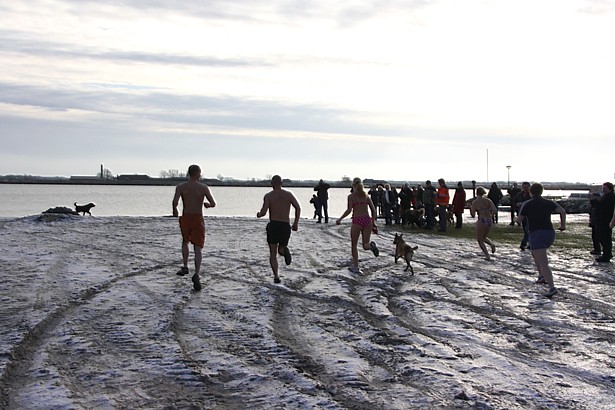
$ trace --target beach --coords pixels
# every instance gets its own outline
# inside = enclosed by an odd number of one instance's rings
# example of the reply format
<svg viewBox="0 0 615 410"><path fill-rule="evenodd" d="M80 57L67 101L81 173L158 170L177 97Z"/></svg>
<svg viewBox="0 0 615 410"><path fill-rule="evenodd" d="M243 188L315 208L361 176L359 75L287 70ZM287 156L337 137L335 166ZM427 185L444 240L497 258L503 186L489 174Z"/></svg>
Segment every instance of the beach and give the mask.
<svg viewBox="0 0 615 410"><path fill-rule="evenodd" d="M253 217L207 217L201 292L193 292L190 278L175 275L181 264L180 237L177 219L171 217L107 216L61 216L42 220L37 216L0 219L0 273L3 282L0 293L0 408L9 409L166 409L170 408L241 409L395 409L427 408L510 409L546 408L611 409L615 395L615 269L613 264L596 264L586 248L572 249L558 246L559 236L549 254L559 293L551 299L542 296L547 287L535 284L536 274L531 255L510 244L499 246L491 261L484 260L476 241L411 229L382 226L376 239L381 255L360 251L361 276L350 273L350 222L322 224L304 218L290 240L293 262L287 267L280 257L281 286L273 283L265 237L266 220ZM394 233L403 231L407 243L418 246L412 264L416 275L404 271L405 262L394 263Z"/></svg>

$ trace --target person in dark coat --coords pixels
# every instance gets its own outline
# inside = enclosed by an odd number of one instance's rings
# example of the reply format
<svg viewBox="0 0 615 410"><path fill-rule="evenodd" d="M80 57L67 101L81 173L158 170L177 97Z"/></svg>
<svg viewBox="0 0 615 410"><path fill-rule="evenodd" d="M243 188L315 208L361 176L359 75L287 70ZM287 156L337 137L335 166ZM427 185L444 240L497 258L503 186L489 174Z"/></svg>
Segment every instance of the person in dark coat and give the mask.
<svg viewBox="0 0 615 410"><path fill-rule="evenodd" d="M412 190L409 186L408 182L405 182L400 190L399 195L399 219L403 220L405 214L407 210L411 209L414 198L414 194Z"/></svg>
<svg viewBox="0 0 615 410"><path fill-rule="evenodd" d="M522 183L521 191L516 197L516 206L519 211L523 203L531 199L530 188L530 183L526 181ZM527 219L523 219L521 223L524 231L524 235L521 241L520 246L520 250L526 250L528 246L529 242L529 233Z"/></svg>
<svg viewBox="0 0 615 410"><path fill-rule="evenodd" d="M488 194L488 198L494 203L495 207L499 210L499 206L501 199L502 201L503 196L502 192L495 182L493 182L490 189ZM498 213L496 212L493 217L493 221L494 223L498 223Z"/></svg>
<svg viewBox="0 0 615 410"><path fill-rule="evenodd" d="M602 248L602 255L596 259L597 262L608 263L612 258L612 228L610 227L611 217L613 215L615 207L615 194L613 191L614 185L609 182L605 182L602 186L602 190L603 194L597 204L598 213L596 222L597 236Z"/></svg>
<svg viewBox="0 0 615 410"><path fill-rule="evenodd" d="M453 212L456 218L456 222L455 229L462 229L463 215L465 209L466 199L466 193L464 188L462 182L458 182L456 190L453 199L452 203L453 207Z"/></svg>
<svg viewBox="0 0 615 410"><path fill-rule="evenodd" d="M322 215L320 213L321 210L319 204L319 200L316 194L313 194L312 199L311 197L310 203L312 203L314 207L314 214L313 219L315 219L318 215L321 219L322 217Z"/></svg>
<svg viewBox="0 0 615 410"><path fill-rule="evenodd" d="M593 255L601 255L602 251L600 243L598 236L598 230L597 223L599 219L598 216L598 201L600 200L601 194L600 192L591 192L589 195L590 204L589 219L589 225L591 229L591 234L593 250L589 252Z"/></svg>
<svg viewBox="0 0 615 410"><path fill-rule="evenodd" d="M424 190L421 184L418 184L416 188L416 192L415 197L416 198L415 209L419 209L424 207L423 202L423 198Z"/></svg>
<svg viewBox="0 0 615 410"><path fill-rule="evenodd" d="M381 215L382 215L382 204L381 202L382 190L380 185L375 185L370 187L368 194L374 205L376 210L376 218Z"/></svg>
<svg viewBox="0 0 615 410"><path fill-rule="evenodd" d="M397 199L397 195L395 191L391 189L391 185L387 183L381 195L382 201L383 212L385 220L385 225L391 225L393 220L395 209L396 211Z"/></svg>
<svg viewBox="0 0 615 410"><path fill-rule="evenodd" d="M517 197L521 191L522 190L518 187L516 182L513 182L512 186L507 190L507 192L510 198L510 207L511 221L509 225L515 225L515 221L514 220L516 216L518 213L517 205L516 201Z"/></svg>
<svg viewBox="0 0 615 410"><path fill-rule="evenodd" d="M318 219L317 223L322 223L323 210L324 212L325 223L328 223L329 216L328 215L328 189L330 188L330 184L326 183L321 179L316 187L314 187L314 191L317 191L318 203Z"/></svg>
<svg viewBox="0 0 615 410"><path fill-rule="evenodd" d="M423 192L422 201L425 208L425 214L427 221L425 229L433 229L435 225L435 208L436 189L432 184L430 180L427 180L424 187Z"/></svg>

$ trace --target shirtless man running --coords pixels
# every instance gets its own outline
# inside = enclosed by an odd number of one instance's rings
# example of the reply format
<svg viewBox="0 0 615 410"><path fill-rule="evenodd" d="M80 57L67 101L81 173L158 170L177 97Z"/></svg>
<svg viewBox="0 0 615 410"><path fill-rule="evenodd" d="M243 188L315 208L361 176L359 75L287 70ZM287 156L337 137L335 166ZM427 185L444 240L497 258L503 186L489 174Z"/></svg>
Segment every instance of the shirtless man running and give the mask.
<svg viewBox="0 0 615 410"><path fill-rule="evenodd" d="M183 205L182 215L179 219L179 223L182 236L182 248L183 266L176 274L182 276L189 274L188 264L189 254L189 243L193 243L194 255L195 272L192 278L195 291L201 291L201 286L199 274L202 260L202 250L204 246L205 238L205 225L203 217L203 206L206 208L212 208L217 206L208 186L200 182L201 170L198 165L191 165L188 170L189 180L178 185L172 202L173 210L173 216L178 218L178 205L180 197ZM207 202L203 202L206 197Z"/></svg>
<svg viewBox="0 0 615 410"><path fill-rule="evenodd" d="M291 254L287 246L291 235L291 230L297 231L301 210L300 204L292 193L282 188L282 180L279 175L275 175L271 181L273 190L265 195L262 208L257 214L258 219L265 216L269 210L269 217L270 221L267 225L267 241L269 245L270 253L270 263L274 277L274 283L281 283L278 273L278 268L277 255L283 255L285 260L286 265L290 265L292 259ZM291 204L295 210L294 221L291 228L289 215Z"/></svg>

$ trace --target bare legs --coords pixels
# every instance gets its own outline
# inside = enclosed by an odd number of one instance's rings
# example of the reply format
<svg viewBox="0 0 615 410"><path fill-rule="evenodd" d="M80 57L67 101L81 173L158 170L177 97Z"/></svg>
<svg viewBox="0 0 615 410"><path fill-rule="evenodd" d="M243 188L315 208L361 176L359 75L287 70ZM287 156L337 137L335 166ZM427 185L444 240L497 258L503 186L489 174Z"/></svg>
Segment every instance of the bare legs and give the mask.
<svg viewBox="0 0 615 410"><path fill-rule="evenodd" d="M352 263L353 267L357 268L358 270L358 252L357 248L359 237L361 234L361 230L360 226L353 224L351 226L351 243Z"/></svg>
<svg viewBox="0 0 615 410"><path fill-rule="evenodd" d="M490 255L485 244L490 245L491 249L491 253L495 253L496 248L494 244L487 236L491 229L491 225L478 221L476 225L476 237L479 245L484 254L486 259L490 261Z"/></svg>
<svg viewBox="0 0 615 410"><path fill-rule="evenodd" d="M183 266L186 268L188 268L189 253L189 242L183 241L182 244L182 250Z"/></svg>
<svg viewBox="0 0 615 410"><path fill-rule="evenodd" d="M353 224L351 226L351 243L352 263L353 267L358 268L358 245L359 237L362 236L362 245L364 250L371 250L370 242L372 230L371 224L366 227L362 228L359 225Z"/></svg>
<svg viewBox="0 0 615 410"><path fill-rule="evenodd" d="M278 252L278 245L276 244L269 244L270 254L270 265L272 269L274 277L274 280L279 279L278 272L278 267L279 267L277 259ZM283 255L283 248L280 254Z"/></svg>
<svg viewBox="0 0 615 410"><path fill-rule="evenodd" d="M270 254L270 265L272 269L274 277L274 283L281 283L278 272L279 266L277 259L278 255L285 257L285 262L288 266L291 262L291 257L290 252L287 246L283 246L278 244L269 244Z"/></svg>
<svg viewBox="0 0 615 410"><path fill-rule="evenodd" d="M371 225L362 229L363 249L365 250L369 250L371 249L370 244L371 235L372 231L372 227Z"/></svg>
<svg viewBox="0 0 615 410"><path fill-rule="evenodd" d="M194 253L194 257L195 271L192 277L192 281L194 286L194 291L200 291L202 287L200 281L199 275L202 261L202 248L196 245L193 245ZM181 276L187 275L189 272L188 266L189 258L189 241L182 241L182 251L183 267L177 274Z"/></svg>
<svg viewBox="0 0 615 410"><path fill-rule="evenodd" d="M195 275L199 275L202 262L202 248L198 247L199 246L193 245L194 253ZM188 269L189 255L189 242L182 241L182 252L183 266Z"/></svg>
<svg viewBox="0 0 615 410"><path fill-rule="evenodd" d="M195 257L194 255L195 271L195 275L199 276L202 260L202 248L198 247L199 246L194 246L194 251Z"/></svg>
<svg viewBox="0 0 615 410"><path fill-rule="evenodd" d="M550 288L554 288L553 276L552 271L549 265L548 261L547 248L541 249L532 249L531 251L537 268L539 273L539 277L543 277L545 281L550 287Z"/></svg>

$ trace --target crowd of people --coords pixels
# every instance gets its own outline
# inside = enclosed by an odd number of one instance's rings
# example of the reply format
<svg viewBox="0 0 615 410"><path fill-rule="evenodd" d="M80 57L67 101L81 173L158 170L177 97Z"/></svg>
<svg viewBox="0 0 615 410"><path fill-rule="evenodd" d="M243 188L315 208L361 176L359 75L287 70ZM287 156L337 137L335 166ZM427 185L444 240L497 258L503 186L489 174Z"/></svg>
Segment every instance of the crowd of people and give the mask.
<svg viewBox="0 0 615 410"><path fill-rule="evenodd" d="M445 179L439 178L437 188L429 180L414 187L405 182L399 190L387 183L374 185L367 192L360 178L354 177L345 212L335 221L338 226L343 219L352 214L352 223L350 232L352 264L349 269L354 273L360 274L358 251L359 238L364 250L370 250L376 256L380 255L377 244L371 240L371 234L379 232L376 223L379 218L384 219L385 225L402 224L409 212L421 211L421 219L418 225L428 230L436 228L436 215L438 232L445 232L450 221L456 229L462 229L464 212L468 207L472 218L477 217L476 228L476 239L487 261L496 251L496 245L488 236L494 224L498 224L498 207L504 196L500 188L493 182L488 192L482 185L475 189L476 196L468 202L462 182L458 182L452 200ZM557 293L548 259L547 250L555 241L555 231L550 216L555 213L560 215L560 230L566 230L566 211L554 201L542 198L543 186L538 183L523 182L520 189L515 182L509 188L511 225L517 224L523 227L523 235L519 246L522 251L530 248L538 273L537 283L549 284L549 289L544 296L551 297ZM216 203L208 186L200 182L201 170L198 165L191 165L188 170L189 180L177 186L172 203L174 216L179 216L179 223L182 236L182 253L183 265L177 274L183 276L188 274L189 244L193 244L195 269L192 279L195 291L201 290L199 275L205 238L205 226L203 218L203 208L215 207ZM269 214L269 222L266 228L266 236L269 247L269 259L275 283L280 283L277 258L282 255L287 266L291 264L292 258L288 245L292 231L297 231L301 213L301 205L292 192L282 188L282 178L276 174L271 181L272 190L264 196L262 208L257 214L258 219ZM588 197L591 203L589 224L592 230L593 253L598 263L608 263L612 258L612 231L615 224L615 195L612 182L602 184L602 192L591 193ZM321 179L314 189L315 193L310 201L314 206L314 219L318 218L317 223L328 222L328 192L330 185ZM183 205L183 211L180 217L177 207L181 198ZM294 219L291 226L290 217L291 206L294 210Z"/></svg>
<svg viewBox="0 0 615 410"><path fill-rule="evenodd" d="M374 204L378 217L385 220L385 225L400 224L405 224L407 212L414 210L423 210L424 214L419 221L418 225L426 229L434 229L438 223L438 231L446 232L449 211L453 213L456 219L455 228L462 229L463 212L466 207L466 193L461 182L459 182L455 191L452 204L448 187L444 179L439 179L437 188L433 185L431 181L427 180L424 185L420 184L412 187L406 182L398 189L387 183L374 185L369 189L368 194Z"/></svg>

